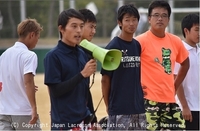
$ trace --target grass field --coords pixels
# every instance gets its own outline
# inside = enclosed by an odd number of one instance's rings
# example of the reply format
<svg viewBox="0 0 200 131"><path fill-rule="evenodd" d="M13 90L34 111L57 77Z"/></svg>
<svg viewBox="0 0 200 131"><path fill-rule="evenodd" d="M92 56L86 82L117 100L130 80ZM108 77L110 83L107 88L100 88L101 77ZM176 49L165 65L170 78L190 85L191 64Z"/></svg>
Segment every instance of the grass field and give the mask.
<svg viewBox="0 0 200 131"><path fill-rule="evenodd" d="M37 74L35 77L35 83L38 87L38 90L36 94L37 99L37 103L38 113L40 117L41 125L43 130L50 130L51 125L50 124L50 101L47 88L46 85L42 84L44 83L44 74ZM102 96L101 89L101 74L98 72L96 72L95 77L94 84L91 89L92 96L93 98L94 108L96 109L97 106ZM103 99L96 113L98 120L99 120L105 116L106 116L106 110Z"/></svg>

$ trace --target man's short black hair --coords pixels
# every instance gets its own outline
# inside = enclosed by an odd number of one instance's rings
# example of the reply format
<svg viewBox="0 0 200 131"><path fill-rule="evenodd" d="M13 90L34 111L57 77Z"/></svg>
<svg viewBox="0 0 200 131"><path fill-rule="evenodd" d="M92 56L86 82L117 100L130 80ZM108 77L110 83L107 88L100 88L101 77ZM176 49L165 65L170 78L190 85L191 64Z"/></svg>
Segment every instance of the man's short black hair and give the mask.
<svg viewBox="0 0 200 131"><path fill-rule="evenodd" d="M189 14L185 16L182 20L181 25L182 33L185 39L186 36L185 35L184 28L187 28L190 32L190 30L192 27L192 26L197 24L198 26L199 24L199 15L197 14Z"/></svg>
<svg viewBox="0 0 200 131"><path fill-rule="evenodd" d="M84 16L85 20L85 22L90 22L97 23L96 17L95 16L91 10L87 9L80 9L79 12Z"/></svg>

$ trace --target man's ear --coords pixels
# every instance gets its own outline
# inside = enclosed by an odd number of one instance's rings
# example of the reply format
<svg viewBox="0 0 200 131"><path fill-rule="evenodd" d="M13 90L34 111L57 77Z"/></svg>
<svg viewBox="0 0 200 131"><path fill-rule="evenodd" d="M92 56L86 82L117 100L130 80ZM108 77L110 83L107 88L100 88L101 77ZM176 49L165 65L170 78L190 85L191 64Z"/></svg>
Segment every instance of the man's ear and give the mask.
<svg viewBox="0 0 200 131"><path fill-rule="evenodd" d="M31 35L32 37L36 35L36 33L35 32L31 32Z"/></svg>
<svg viewBox="0 0 200 131"><path fill-rule="evenodd" d="M32 38L35 34L34 32L30 32L29 34L28 32L28 38Z"/></svg>
<svg viewBox="0 0 200 131"><path fill-rule="evenodd" d="M62 25L60 25L59 24L58 29L60 32L64 29L62 29Z"/></svg>
<svg viewBox="0 0 200 131"><path fill-rule="evenodd" d="M122 29L122 21L121 23L118 19L117 21L118 25L120 29L121 31Z"/></svg>
<svg viewBox="0 0 200 131"><path fill-rule="evenodd" d="M119 27L123 25L122 24L118 19L117 22L119 26Z"/></svg>
<svg viewBox="0 0 200 131"><path fill-rule="evenodd" d="M189 33L189 30L186 28L184 28L184 31L185 35Z"/></svg>
<svg viewBox="0 0 200 131"><path fill-rule="evenodd" d="M150 24L151 23L150 20L151 20L151 16L148 16L148 23Z"/></svg>

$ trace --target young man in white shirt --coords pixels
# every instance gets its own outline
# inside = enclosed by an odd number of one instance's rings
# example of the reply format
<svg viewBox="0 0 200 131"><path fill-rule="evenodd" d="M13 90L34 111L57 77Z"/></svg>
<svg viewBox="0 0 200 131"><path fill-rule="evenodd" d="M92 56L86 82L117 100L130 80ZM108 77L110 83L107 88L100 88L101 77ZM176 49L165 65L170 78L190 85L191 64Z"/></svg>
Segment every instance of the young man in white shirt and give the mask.
<svg viewBox="0 0 200 131"><path fill-rule="evenodd" d="M34 82L34 77L36 73L37 63L37 56L34 52L29 50L34 48L36 45L40 36L40 32L43 30L39 23L34 19L26 19L18 25L17 30L19 38L17 42L11 47L6 50L0 57L0 130L41 130L40 125L39 118L37 112L37 107L36 102L35 91L37 87Z"/></svg>
<svg viewBox="0 0 200 131"><path fill-rule="evenodd" d="M185 39L183 43L186 49L188 50L189 54L190 63L190 67L184 80L181 85L177 91L177 93L176 100L180 107L181 107L182 111L183 118L185 119L186 129L187 130L199 130L199 110L200 112L199 103L199 78L200 80L199 71L200 73L199 66L199 58L200 48L198 47L199 39L199 27L200 29L199 22L199 16L196 14L187 14L183 19L181 25L183 35ZM176 62L174 73L175 77L176 77L180 67Z"/></svg>

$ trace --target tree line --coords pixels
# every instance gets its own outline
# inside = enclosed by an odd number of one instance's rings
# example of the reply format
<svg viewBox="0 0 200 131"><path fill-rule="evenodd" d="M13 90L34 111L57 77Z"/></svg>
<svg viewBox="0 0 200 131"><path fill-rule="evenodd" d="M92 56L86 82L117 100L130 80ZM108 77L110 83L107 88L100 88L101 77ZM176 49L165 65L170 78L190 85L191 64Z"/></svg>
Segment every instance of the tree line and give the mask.
<svg viewBox="0 0 200 131"><path fill-rule="evenodd" d="M42 38L57 37L58 37L57 23L57 19L59 14L59 0L25 0L26 6L26 17L38 19L36 20L43 26L44 30L41 35ZM116 25L117 23L116 16L118 5L118 0L92 0L97 7L98 11L97 15L96 16L97 20L97 24L96 37L110 37L110 35L113 29ZM1 30L0 28L0 39L3 38L17 38L17 35L16 28L18 24L21 20L20 19L20 0L0 0L0 13L3 17L3 25ZM177 8L186 7L199 7L199 0L174 0L174 7L179 7ZM131 3L135 4L138 8L140 7L147 8L151 0L124 0L124 4ZM75 0L75 7L76 9L80 9L85 8L85 7L91 0L80 0ZM185 14L181 13L175 15L175 20L178 25ZM66 9L70 8L69 5L69 0L64 0L64 9ZM175 33L180 30L178 28Z"/></svg>

